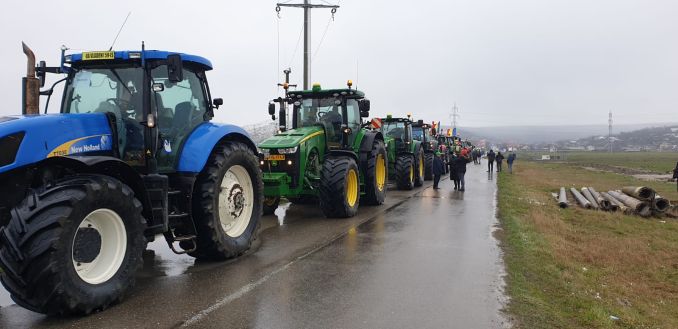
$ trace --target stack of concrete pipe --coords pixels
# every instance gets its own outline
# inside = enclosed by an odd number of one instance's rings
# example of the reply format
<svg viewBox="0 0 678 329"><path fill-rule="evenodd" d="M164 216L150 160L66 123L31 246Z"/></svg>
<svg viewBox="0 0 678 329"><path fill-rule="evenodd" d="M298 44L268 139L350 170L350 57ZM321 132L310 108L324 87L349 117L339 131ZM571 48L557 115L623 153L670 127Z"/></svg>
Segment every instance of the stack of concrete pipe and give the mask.
<svg viewBox="0 0 678 329"><path fill-rule="evenodd" d="M575 188L570 188L570 191L579 206L586 209L597 209L607 211L622 211L628 214L635 214L644 217L648 217L652 215L662 215L666 213L672 213L676 207L671 205L669 201L656 193L653 189L646 187L627 186L619 190L613 190L606 192L599 192L591 187L584 187L579 190ZM565 188L561 187L558 197L558 203L561 208L565 208L569 205Z"/></svg>

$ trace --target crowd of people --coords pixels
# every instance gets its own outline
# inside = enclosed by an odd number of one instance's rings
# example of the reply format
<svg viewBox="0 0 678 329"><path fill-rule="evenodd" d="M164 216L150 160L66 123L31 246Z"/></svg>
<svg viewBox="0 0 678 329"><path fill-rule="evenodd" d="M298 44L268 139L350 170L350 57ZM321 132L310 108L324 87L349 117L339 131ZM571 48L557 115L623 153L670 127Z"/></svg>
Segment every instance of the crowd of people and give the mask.
<svg viewBox="0 0 678 329"><path fill-rule="evenodd" d="M458 152L452 152L448 157L448 162L450 178L454 183L454 190L464 192L466 186L465 177L467 164L471 162L480 166L483 154L482 150L478 148L471 149L463 148ZM500 152L495 153L491 148L486 155L488 162L488 172L491 173L494 171L494 165L496 161L496 172L502 172L502 165L504 160L506 160L508 172L512 175L513 165L517 157L513 151L506 157ZM439 183L442 176L445 172L444 153L437 152L433 162L434 189L439 189Z"/></svg>

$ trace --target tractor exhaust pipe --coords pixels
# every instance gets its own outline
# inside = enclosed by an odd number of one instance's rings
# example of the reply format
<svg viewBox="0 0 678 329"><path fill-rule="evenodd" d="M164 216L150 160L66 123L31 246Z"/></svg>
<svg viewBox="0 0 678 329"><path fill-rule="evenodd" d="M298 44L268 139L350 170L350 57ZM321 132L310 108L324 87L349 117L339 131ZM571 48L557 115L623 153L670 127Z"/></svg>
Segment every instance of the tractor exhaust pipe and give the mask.
<svg viewBox="0 0 678 329"><path fill-rule="evenodd" d="M36 76L36 62L34 53L26 44L22 42L23 51L27 58L27 72L26 77L22 78L22 115L35 115L39 114L39 102L41 81Z"/></svg>

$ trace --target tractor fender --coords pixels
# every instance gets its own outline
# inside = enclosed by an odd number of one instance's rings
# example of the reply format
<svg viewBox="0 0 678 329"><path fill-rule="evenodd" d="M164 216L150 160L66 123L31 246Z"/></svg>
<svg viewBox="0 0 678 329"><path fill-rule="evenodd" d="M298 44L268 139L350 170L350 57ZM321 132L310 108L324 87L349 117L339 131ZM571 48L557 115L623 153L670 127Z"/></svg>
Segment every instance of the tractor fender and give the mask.
<svg viewBox="0 0 678 329"><path fill-rule="evenodd" d="M362 140L360 148L359 161L360 167L363 169L367 168L370 154L371 154L373 144L375 140L379 140L384 141L383 135L377 131L369 131L365 133L365 134Z"/></svg>
<svg viewBox="0 0 678 329"><path fill-rule="evenodd" d="M325 157L330 156L346 156L351 158L355 160L358 165L358 163L359 159L355 152L347 150L330 150L326 153Z"/></svg>
<svg viewBox="0 0 678 329"><path fill-rule="evenodd" d="M180 153L177 171L185 173L198 173L202 171L212 151L217 144L224 141L237 141L245 144L252 150L255 155L257 154L257 149L255 144L245 130L235 125L223 124L217 124L209 122L204 122L193 130L193 131L186 141Z"/></svg>

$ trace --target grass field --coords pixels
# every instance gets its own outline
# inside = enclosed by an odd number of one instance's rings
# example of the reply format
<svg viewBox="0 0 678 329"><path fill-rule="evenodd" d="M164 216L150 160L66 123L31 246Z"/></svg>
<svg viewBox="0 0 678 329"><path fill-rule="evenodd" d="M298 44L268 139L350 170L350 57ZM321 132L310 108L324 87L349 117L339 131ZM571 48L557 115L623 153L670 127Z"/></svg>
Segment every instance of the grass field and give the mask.
<svg viewBox="0 0 678 329"><path fill-rule="evenodd" d="M626 185L648 184L628 176L605 172L593 172L569 163L548 163L520 161L516 163L513 175L501 174L498 180L499 190L498 194L499 214L503 229L501 238L507 270L507 292L511 298L507 310L517 328L678 328L678 221L670 219L643 219L639 217L581 209L573 206L566 209L559 209L550 194L562 186L570 187L595 186L600 192ZM675 183L657 182L649 185L657 189L659 193L673 200L678 200Z"/></svg>
<svg viewBox="0 0 678 329"><path fill-rule="evenodd" d="M562 160L569 163L575 163L584 166L599 167L611 169L626 169L639 172L646 172L660 174L665 174L671 172L678 161L678 153L674 152L617 152L613 153L597 152L562 152L557 154L561 156ZM534 152L522 153L524 159L530 159L539 158L542 153ZM518 156L522 156L519 152Z"/></svg>

